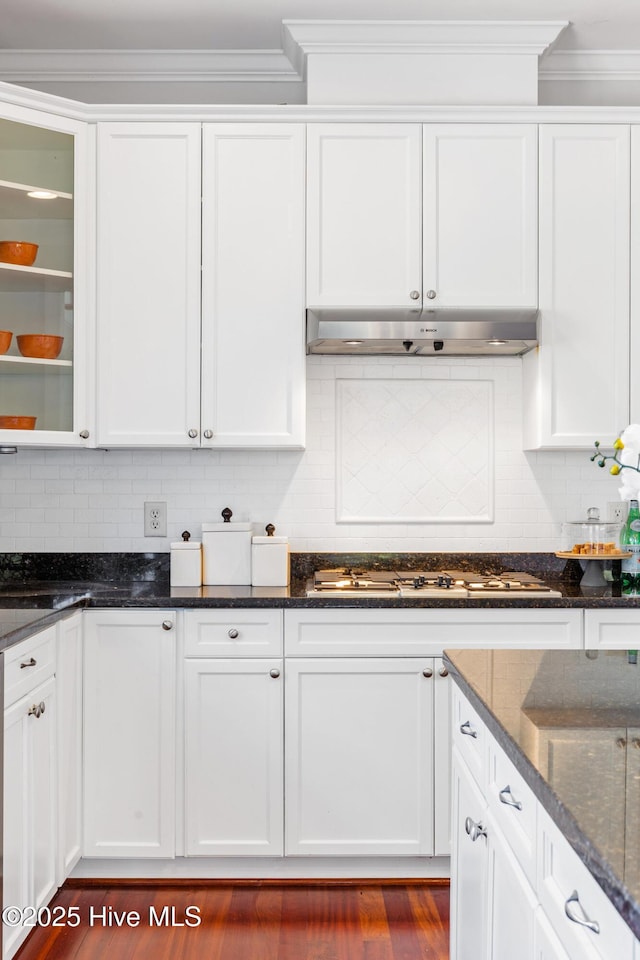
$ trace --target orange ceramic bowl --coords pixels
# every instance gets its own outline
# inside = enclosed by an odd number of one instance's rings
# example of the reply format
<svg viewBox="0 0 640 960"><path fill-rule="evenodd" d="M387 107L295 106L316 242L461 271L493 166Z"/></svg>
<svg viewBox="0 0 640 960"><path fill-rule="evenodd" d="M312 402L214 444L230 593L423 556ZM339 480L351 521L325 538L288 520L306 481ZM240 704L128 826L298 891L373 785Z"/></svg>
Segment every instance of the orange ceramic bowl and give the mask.
<svg viewBox="0 0 640 960"><path fill-rule="evenodd" d="M35 261L39 245L32 243L20 241L0 241L0 261L25 266L31 266Z"/></svg>
<svg viewBox="0 0 640 960"><path fill-rule="evenodd" d="M6 353L9 348L11 342L12 336L12 332L8 331L0 330L0 355Z"/></svg>
<svg viewBox="0 0 640 960"><path fill-rule="evenodd" d="M53 359L57 358L61 350L64 338L60 336L48 335L17 335L16 339L19 351L25 357L43 359Z"/></svg>
<svg viewBox="0 0 640 960"><path fill-rule="evenodd" d="M10 429L33 430L35 427L36 419L38 418L31 416L0 416L0 429Z"/></svg>

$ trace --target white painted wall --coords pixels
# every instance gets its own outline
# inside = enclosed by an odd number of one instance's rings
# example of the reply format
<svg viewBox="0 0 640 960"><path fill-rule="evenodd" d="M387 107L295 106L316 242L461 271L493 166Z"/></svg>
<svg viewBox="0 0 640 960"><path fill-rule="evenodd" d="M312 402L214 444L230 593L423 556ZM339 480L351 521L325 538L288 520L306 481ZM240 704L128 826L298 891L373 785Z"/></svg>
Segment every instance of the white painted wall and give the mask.
<svg viewBox="0 0 640 960"><path fill-rule="evenodd" d="M618 500L617 481L590 461L590 452L524 453L521 448L521 361L516 358L451 360L308 357L308 421L306 451L168 451L152 450L102 451L20 450L17 456L0 456L0 551L165 551L185 528L199 539L202 521L218 519L221 509L230 505L236 519L252 520L258 529L272 521L297 551L551 551L560 547L560 525L563 520L582 518L590 505L604 509L607 500ZM493 520L421 522L408 522L391 516L387 522L337 523L336 420L345 414L343 401L336 405L336 381L351 378L377 379L398 382L397 398L405 402L412 389L405 381L482 381L490 384L485 436L492 436L492 453L476 445L472 458L484 458L491 475ZM143 501L164 499L168 507L169 538L143 538ZM431 461L422 444L426 477L432 464L444 473L454 495L463 502L463 472L458 462L448 471L442 451ZM442 427L447 437L464 435L465 419L455 410L442 407ZM407 461L380 457L380 464L387 462L398 472ZM370 439L376 431L375 422L365 420L362 428ZM435 397L451 397L451 391L434 389ZM417 396L424 397L424 383L416 387ZM596 437L606 446L614 437ZM427 429L435 430L432 417Z"/></svg>

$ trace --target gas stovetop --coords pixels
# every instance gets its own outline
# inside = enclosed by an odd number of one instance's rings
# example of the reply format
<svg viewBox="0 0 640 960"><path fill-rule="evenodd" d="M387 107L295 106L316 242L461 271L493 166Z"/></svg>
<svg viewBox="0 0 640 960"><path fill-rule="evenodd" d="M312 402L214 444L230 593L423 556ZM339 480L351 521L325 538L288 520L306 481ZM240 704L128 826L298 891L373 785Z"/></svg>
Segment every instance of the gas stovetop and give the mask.
<svg viewBox="0 0 640 960"><path fill-rule="evenodd" d="M456 598L493 597L560 597L559 593L531 574L510 572L497 575L485 575L467 571L373 571L351 568L341 568L329 570L318 570L307 584L306 596L333 596L356 597L362 596L400 598L421 597L430 598L447 596Z"/></svg>

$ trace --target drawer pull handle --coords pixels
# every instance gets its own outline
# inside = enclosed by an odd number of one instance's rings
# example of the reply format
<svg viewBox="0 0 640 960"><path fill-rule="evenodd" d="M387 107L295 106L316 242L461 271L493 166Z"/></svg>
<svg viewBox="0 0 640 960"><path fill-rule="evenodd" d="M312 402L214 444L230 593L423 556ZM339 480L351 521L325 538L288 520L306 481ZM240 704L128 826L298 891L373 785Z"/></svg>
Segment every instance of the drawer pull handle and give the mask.
<svg viewBox="0 0 640 960"><path fill-rule="evenodd" d="M599 923L588 919L579 901L578 893L575 889L565 904L565 914L571 921L587 928L596 934L600 933Z"/></svg>
<svg viewBox="0 0 640 960"><path fill-rule="evenodd" d="M506 787L499 791L499 799L504 804L514 808L520 812L522 809L522 803L514 798L511 792L511 788L508 784Z"/></svg>
<svg viewBox="0 0 640 960"><path fill-rule="evenodd" d="M28 661L22 662L20 664L20 669L22 669L35 666L37 662L32 656Z"/></svg>
<svg viewBox="0 0 640 960"><path fill-rule="evenodd" d="M28 716L35 716L36 719L39 719L41 715L45 712L45 703L41 701L39 704L34 704L28 711Z"/></svg>
<svg viewBox="0 0 640 960"><path fill-rule="evenodd" d="M465 831L472 841L473 843L481 837L487 838L487 833L486 829L481 822L474 822L471 817L467 817L465 821Z"/></svg>
<svg viewBox="0 0 640 960"><path fill-rule="evenodd" d="M471 736L473 738L477 738L478 735L476 730L469 721L464 721L460 726L460 730L463 735Z"/></svg>
<svg viewBox="0 0 640 960"><path fill-rule="evenodd" d="M234 639L238 638L239 634L239 631L235 628L231 628L228 632L228 636L230 639Z"/></svg>

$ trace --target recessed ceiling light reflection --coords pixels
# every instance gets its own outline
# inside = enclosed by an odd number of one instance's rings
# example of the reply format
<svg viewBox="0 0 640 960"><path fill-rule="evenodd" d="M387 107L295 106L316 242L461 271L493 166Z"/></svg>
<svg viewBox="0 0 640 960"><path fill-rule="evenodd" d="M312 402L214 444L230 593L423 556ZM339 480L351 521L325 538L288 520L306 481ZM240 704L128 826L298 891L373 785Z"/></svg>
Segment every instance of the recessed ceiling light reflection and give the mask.
<svg viewBox="0 0 640 960"><path fill-rule="evenodd" d="M58 197L58 194L54 192L45 190L34 190L32 191L28 191L27 194L30 198L46 200L47 199L54 199Z"/></svg>

